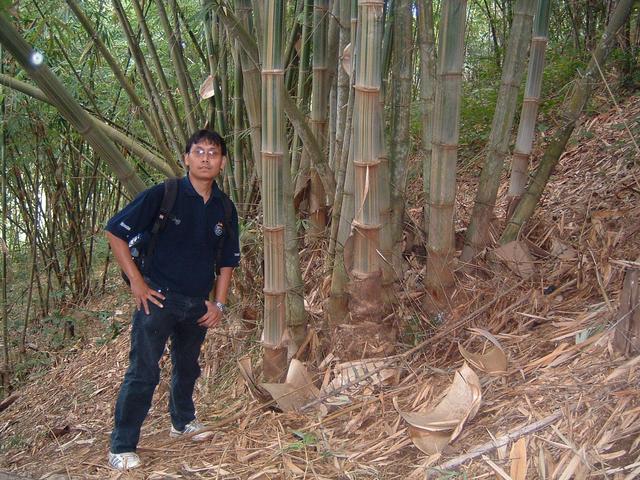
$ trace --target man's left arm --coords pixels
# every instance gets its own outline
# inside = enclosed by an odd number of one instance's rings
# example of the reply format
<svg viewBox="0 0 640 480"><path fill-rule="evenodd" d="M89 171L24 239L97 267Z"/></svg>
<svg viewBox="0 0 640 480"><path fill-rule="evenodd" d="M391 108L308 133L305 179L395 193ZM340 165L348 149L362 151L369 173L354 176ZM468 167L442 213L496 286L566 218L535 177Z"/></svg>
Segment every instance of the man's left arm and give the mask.
<svg viewBox="0 0 640 480"><path fill-rule="evenodd" d="M229 288L231 283L231 279L234 267L220 267L220 274L217 276L214 288L214 294L215 302L219 302L224 305L226 302ZM223 318L223 311L213 302L206 300L207 311L204 316L199 319L198 324L203 327L210 328L217 326Z"/></svg>

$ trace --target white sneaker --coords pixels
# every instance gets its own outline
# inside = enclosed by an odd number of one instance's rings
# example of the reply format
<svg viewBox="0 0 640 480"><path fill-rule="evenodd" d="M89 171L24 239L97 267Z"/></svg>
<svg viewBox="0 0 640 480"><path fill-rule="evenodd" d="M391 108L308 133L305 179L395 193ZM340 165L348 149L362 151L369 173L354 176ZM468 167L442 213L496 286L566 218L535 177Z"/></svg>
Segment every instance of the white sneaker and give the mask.
<svg viewBox="0 0 640 480"><path fill-rule="evenodd" d="M196 434L189 438L191 441L200 442L205 440L209 438L215 434L211 431L203 431L202 433L198 433L205 429L205 425L197 420L193 420L192 422L188 423L182 431L177 430L172 424L170 432L170 437L179 437L185 435L192 434Z"/></svg>
<svg viewBox="0 0 640 480"><path fill-rule="evenodd" d="M142 463L138 455L134 452L113 453L109 452L108 458L108 462L109 466L117 470L124 470L133 469L139 467Z"/></svg>

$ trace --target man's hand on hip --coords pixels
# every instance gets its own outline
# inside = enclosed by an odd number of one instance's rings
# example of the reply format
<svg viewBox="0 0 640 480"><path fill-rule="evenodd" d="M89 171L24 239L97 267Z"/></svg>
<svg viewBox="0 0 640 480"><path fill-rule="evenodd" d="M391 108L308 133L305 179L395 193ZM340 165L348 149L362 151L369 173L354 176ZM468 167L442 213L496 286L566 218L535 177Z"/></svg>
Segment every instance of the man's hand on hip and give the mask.
<svg viewBox="0 0 640 480"><path fill-rule="evenodd" d="M155 290L148 286L148 284L141 278L131 282L131 290L135 300L138 311L143 307L145 314L149 315L149 302L156 304L158 307L163 308L161 301L165 299L165 297L162 293Z"/></svg>

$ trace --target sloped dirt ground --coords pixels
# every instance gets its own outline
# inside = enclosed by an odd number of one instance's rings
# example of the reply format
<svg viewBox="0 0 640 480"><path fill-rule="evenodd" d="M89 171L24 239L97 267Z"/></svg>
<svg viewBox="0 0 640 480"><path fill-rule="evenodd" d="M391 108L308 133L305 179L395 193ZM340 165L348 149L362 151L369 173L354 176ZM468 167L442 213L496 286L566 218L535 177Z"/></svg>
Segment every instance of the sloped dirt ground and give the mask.
<svg viewBox="0 0 640 480"><path fill-rule="evenodd" d="M511 443L478 456L460 466L433 471L434 478L539 478L588 478L628 479L640 477L640 357L615 354L611 341L625 270L640 267L640 155L625 129L625 121L637 140L640 136L640 97L634 96L621 107L588 119L575 133L525 234L535 259L535 275L525 281L497 263L482 260L474 272L459 270L452 311L436 329L421 307L420 271L424 261L413 256L395 313L398 322L413 333L399 351L418 346L412 354L398 359L399 382L391 385L368 386L351 395L351 403L330 411L326 416L278 413L252 399L237 372L236 359L247 353L259 358L257 336L246 321L210 334L203 355L203 374L198 386L197 399L200 419L216 427L213 439L199 444L168 439L167 380L166 368L149 417L143 428L140 451L145 466L131 473L114 472L105 466L114 400L127 363L128 339L125 333L106 345L88 344L16 394L18 400L0 414L0 471L30 478L238 478L422 479L429 468L439 467L506 433L526 441L526 460L521 452L510 455ZM490 375L478 371L483 397L479 411L445 452L429 456L414 447L398 411L422 411L437 403L463 361L456 344L478 350L483 342L469 331L470 326L489 330L503 346L509 359L506 375ZM307 268L309 309L319 311L320 269ZM460 219L472 208L472 187L462 186L459 197ZM521 435L526 427L554 415L549 423L533 433ZM310 363L309 369L320 382L327 372ZM511 468L525 464L527 473L517 475ZM101 300L117 308L115 299ZM126 312L118 320L127 324Z"/></svg>

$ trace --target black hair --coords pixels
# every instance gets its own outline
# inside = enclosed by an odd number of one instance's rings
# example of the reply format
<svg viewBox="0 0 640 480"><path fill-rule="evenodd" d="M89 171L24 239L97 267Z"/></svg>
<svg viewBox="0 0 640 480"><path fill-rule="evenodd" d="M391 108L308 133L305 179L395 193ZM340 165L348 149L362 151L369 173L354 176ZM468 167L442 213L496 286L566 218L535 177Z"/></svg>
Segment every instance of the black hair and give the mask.
<svg viewBox="0 0 640 480"><path fill-rule="evenodd" d="M191 149L194 144L199 143L203 141L220 147L222 155L226 156L227 152L226 145L225 141L219 133L212 130L206 129L201 129L191 135L186 144L185 153L189 153Z"/></svg>

